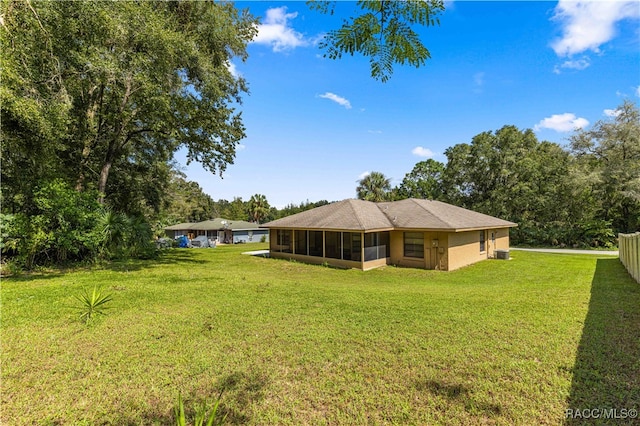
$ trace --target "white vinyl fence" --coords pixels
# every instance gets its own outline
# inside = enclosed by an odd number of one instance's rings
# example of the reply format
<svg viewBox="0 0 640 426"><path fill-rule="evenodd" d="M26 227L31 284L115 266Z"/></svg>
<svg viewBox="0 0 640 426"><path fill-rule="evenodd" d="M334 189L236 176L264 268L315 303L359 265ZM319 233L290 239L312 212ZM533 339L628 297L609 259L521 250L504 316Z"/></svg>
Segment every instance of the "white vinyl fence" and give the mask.
<svg viewBox="0 0 640 426"><path fill-rule="evenodd" d="M640 231L633 234L619 234L619 256L620 260L630 274L636 281L640 283Z"/></svg>

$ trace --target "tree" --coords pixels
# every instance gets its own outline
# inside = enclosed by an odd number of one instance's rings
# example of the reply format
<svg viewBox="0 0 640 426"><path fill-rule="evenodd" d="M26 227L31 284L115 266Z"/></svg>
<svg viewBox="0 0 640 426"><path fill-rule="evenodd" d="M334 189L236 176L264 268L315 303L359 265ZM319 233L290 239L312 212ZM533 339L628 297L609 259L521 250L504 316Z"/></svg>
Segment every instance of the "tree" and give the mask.
<svg viewBox="0 0 640 426"><path fill-rule="evenodd" d="M250 216L253 221L254 222L259 224L270 212L270 207L265 195L259 194L255 194L250 198L248 206Z"/></svg>
<svg viewBox="0 0 640 426"><path fill-rule="evenodd" d="M432 159L428 159L417 163L410 173L406 174L400 186L397 191L399 197L404 198L439 199L442 195L442 180L445 167L444 164Z"/></svg>
<svg viewBox="0 0 640 426"><path fill-rule="evenodd" d="M186 175L178 170L172 169L170 181L165 190L166 195L163 199L162 209L160 215L164 224L168 225L183 222L198 222L214 218L215 217L220 217L215 203L211 197L203 191L201 187L195 182L186 180Z"/></svg>
<svg viewBox="0 0 640 426"><path fill-rule="evenodd" d="M241 197L234 197L231 202L227 202L225 208L220 211L221 217L232 220L241 220L245 221L249 219L248 207L247 203L243 201Z"/></svg>
<svg viewBox="0 0 640 426"><path fill-rule="evenodd" d="M578 130L570 139L571 150L582 166L581 172L584 177L591 176L592 190L600 202L597 214L598 218L611 223L614 230L618 232L634 232L640 229L640 112L637 105L627 100L615 110L612 119L596 122L590 130Z"/></svg>
<svg viewBox="0 0 640 426"><path fill-rule="evenodd" d="M344 54L360 53L369 58L372 78L386 82L393 72L393 64L408 64L417 67L423 65L430 56L429 50L423 45L418 34L414 31L413 26L417 25L425 27L439 25L438 15L444 11L444 2L440 0L410 0L406 1L360 0L357 5L363 13L345 20L339 29L329 31L319 46L326 50L325 57L338 60ZM308 1L310 7L323 13L334 14L335 1Z"/></svg>
<svg viewBox="0 0 640 426"><path fill-rule="evenodd" d="M256 34L256 20L247 13L239 11L230 3L206 2L80 2L72 4L63 2L8 2L4 10L2 28L3 72L2 109L2 138L10 141L11 152L3 147L3 158L8 166L7 177L15 176L15 168L35 153L29 146L45 144L37 150L47 152L46 162L75 184L77 189L94 188L109 199L109 174L119 164L137 160L142 152L166 162L181 145L187 148L189 161L199 161L211 172L222 172L234 159L236 145L244 136L244 128L236 106L247 89L243 79L234 77L229 69L229 62L232 57L246 58L246 45Z"/></svg>
<svg viewBox="0 0 640 426"><path fill-rule="evenodd" d="M484 132L473 137L470 144L458 144L446 150L448 161L443 174L443 200L457 205L518 223L518 227L512 230L511 235L513 243L556 245L597 245L610 243L610 234L602 222L593 221L593 198L591 190L584 180L576 177L573 172L577 167L570 154L557 144L544 141L540 143L530 129L522 131L513 126L505 126L495 132Z"/></svg>
<svg viewBox="0 0 640 426"><path fill-rule="evenodd" d="M375 171L358 181L358 185L356 189L358 199L369 201L378 202L390 200L392 199L392 193L390 179L386 178L384 174Z"/></svg>
<svg viewBox="0 0 640 426"><path fill-rule="evenodd" d="M283 209L277 210L273 216L273 219L276 219L292 215L318 207L329 204L329 201L325 200L321 200L317 202L310 202L307 200L298 205L293 203L286 205Z"/></svg>

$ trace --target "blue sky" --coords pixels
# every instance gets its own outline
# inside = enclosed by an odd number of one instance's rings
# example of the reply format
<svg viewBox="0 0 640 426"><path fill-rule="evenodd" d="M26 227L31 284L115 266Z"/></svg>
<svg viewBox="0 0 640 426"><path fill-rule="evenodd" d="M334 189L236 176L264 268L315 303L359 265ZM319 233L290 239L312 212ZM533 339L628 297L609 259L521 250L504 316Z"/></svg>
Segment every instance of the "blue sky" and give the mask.
<svg viewBox="0 0 640 426"><path fill-rule="evenodd" d="M565 144L575 127L588 128L598 120L608 119L626 98L637 103L640 98L640 1L576 1L564 2L449 1L438 26L419 30L432 58L421 68L395 66L392 78L385 84L371 78L368 59L361 56L345 56L340 60L325 59L317 44L324 33L341 25L341 17L357 13L355 2L338 2L335 16L326 16L309 9L305 2L236 2L236 7L247 8L262 19L257 38L248 46L248 61L235 61L230 67L248 81L250 91L240 107L247 136L239 145L234 165L229 166L221 179L194 163L184 168L185 174L216 200L240 197L247 201L254 193L264 194L271 205L281 208L288 204L326 199L332 201L355 197L356 181L370 171L383 172L396 186L417 162L430 158L446 163L445 149L458 143L469 143L474 135L508 125L534 129L539 139ZM179 153L176 160L185 166L184 153Z"/></svg>

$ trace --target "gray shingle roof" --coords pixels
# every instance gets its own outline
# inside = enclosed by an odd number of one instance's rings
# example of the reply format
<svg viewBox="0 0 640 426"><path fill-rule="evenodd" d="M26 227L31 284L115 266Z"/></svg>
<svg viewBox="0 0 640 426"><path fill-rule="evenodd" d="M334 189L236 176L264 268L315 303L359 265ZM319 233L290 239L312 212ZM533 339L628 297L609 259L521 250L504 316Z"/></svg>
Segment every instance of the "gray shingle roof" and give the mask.
<svg viewBox="0 0 640 426"><path fill-rule="evenodd" d="M349 199L329 204L283 218L267 223L261 226L271 228L324 229L344 230L349 231L380 230L393 228L393 226L375 203L354 199Z"/></svg>
<svg viewBox="0 0 640 426"><path fill-rule="evenodd" d="M235 220L230 220L222 218L217 218L196 223L185 223L174 225L164 228L166 230L199 230L203 231L229 229L234 230L251 230L260 228L261 227L257 224L245 221Z"/></svg>
<svg viewBox="0 0 640 426"><path fill-rule="evenodd" d="M377 203L381 209L392 222L395 228L416 229L457 230L508 227L518 226L515 223L438 201L419 199L408 199L394 202Z"/></svg>
<svg viewBox="0 0 640 426"><path fill-rule="evenodd" d="M192 226L196 223L180 223L174 225L168 226L163 229L168 230L174 230L176 231L193 229L190 227Z"/></svg>
<svg viewBox="0 0 640 426"><path fill-rule="evenodd" d="M510 227L517 226L517 224L438 201L415 199L409 199L392 202L375 203L361 200L349 199L296 214L264 224L263 227L272 228L320 229L371 231L376 230L401 229L421 229L458 231L462 230Z"/></svg>

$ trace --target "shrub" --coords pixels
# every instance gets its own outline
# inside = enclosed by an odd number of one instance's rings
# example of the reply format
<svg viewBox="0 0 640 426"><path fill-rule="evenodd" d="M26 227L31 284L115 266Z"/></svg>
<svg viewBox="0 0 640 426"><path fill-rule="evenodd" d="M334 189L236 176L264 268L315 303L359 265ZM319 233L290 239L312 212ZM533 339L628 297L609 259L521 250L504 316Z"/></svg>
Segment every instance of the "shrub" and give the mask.
<svg viewBox="0 0 640 426"><path fill-rule="evenodd" d="M200 426L205 425L205 419L207 419L206 426L218 426L224 424L227 415L225 415L219 418L218 413L219 406L221 399L222 393L220 393L207 418L207 406L206 402L196 407L193 425L196 426ZM174 412L176 419L176 426L186 426L187 424L186 416L182 399L181 394L178 394L178 402L176 407L174 407Z"/></svg>
<svg viewBox="0 0 640 426"><path fill-rule="evenodd" d="M88 325L96 315L105 315L104 310L108 308L104 305L113 300L111 294L103 294L102 290L94 286L93 291L90 293L85 289L83 293L78 296L74 296L81 304L79 312L80 313L79 317Z"/></svg>

